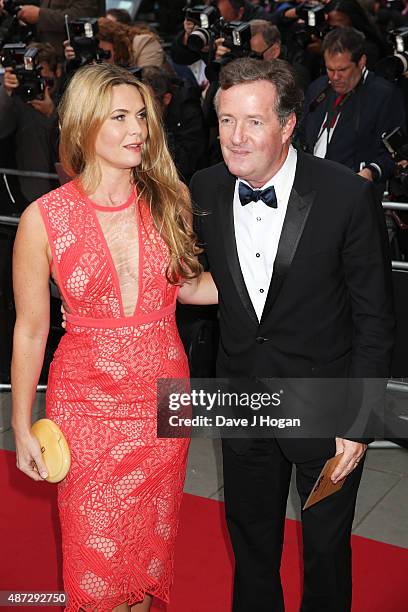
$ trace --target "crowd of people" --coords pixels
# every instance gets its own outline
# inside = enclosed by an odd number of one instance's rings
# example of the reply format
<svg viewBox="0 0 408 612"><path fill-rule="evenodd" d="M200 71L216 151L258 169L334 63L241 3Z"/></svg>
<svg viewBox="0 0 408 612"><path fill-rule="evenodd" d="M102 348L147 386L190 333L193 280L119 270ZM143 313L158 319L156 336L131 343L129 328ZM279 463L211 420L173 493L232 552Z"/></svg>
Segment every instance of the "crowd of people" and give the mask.
<svg viewBox="0 0 408 612"><path fill-rule="evenodd" d="M14 247L14 292L16 311L12 367L13 424L18 468L38 483L49 476L40 446L30 428L32 405L44 356L49 326L50 278L56 285L62 301L66 329L49 370L46 415L62 428L71 451L71 468L57 489L68 611L149 612L153 596L168 602L173 575L174 551L189 440L157 436L157 380L189 378L189 365L176 325L176 303L219 306L219 343L216 368L218 378L238 380L250 390L270 378L379 380L380 393L374 397L356 382L330 401L330 434L321 437L312 426L299 436L222 439L226 518L235 559L232 612L285 609L280 573L285 511L292 469L296 465L298 492L303 506L327 461L337 457L330 480L341 489L302 513L304 583L302 610L344 612L352 610L351 529L367 446L374 437L385 383L390 374L394 329L390 252L380 198L404 165L403 143L406 125L404 30L394 31L405 20L405 11L358 4L357 0L338 0L324 4L249 2L245 0L217 0L187 8L170 45L164 45L157 33L120 10L103 11L97 3L46 2L18 7L13 27L35 26L25 49L6 41L0 53L5 73L0 90L0 132L20 169L21 215ZM322 420L322 404L301 396L312 424ZM58 161L63 184L53 189L52 174ZM345 402L357 411L345 426Z"/></svg>
<svg viewBox="0 0 408 612"><path fill-rule="evenodd" d="M56 106L72 74L84 63L104 61L128 68L149 84L159 105L170 148L181 178L187 185L195 171L221 160L217 120L213 104L220 67L237 57L280 58L289 62L305 95L303 116L294 137L297 146L316 155L342 163L376 183L380 196L386 187L399 199L405 199L404 181L399 179L403 164L400 150L391 155L381 138L398 127L405 134L407 93L404 49L397 45L397 38L408 40L397 28L403 28L408 18L405 4L340 0L323 3L275 2L250 2L246 0L216 0L204 2L209 23L203 28L193 1L184 8L184 19L172 36L166 31L164 43L155 29L146 23L132 23L129 13L122 9L105 10L104 3L88 2L42 2L39 6L23 5L17 15L21 36L25 33L24 24L31 28L27 45L38 49L40 76L45 79L45 91L27 101L19 94L19 79L15 74L13 62L4 61L5 71L0 88L0 117L1 165L26 172L55 173L55 164L58 160L58 124ZM9 209L19 212L30 202L56 184L52 178L33 179L28 175L17 180L7 176L9 191L16 203ZM85 18L93 19L94 45L83 48L81 41L68 40L67 23ZM176 2L173 12L180 17L183 13ZM238 26L241 30L238 44L233 30ZM1 8L3 18L8 14ZM14 33L13 43L19 37Z"/></svg>

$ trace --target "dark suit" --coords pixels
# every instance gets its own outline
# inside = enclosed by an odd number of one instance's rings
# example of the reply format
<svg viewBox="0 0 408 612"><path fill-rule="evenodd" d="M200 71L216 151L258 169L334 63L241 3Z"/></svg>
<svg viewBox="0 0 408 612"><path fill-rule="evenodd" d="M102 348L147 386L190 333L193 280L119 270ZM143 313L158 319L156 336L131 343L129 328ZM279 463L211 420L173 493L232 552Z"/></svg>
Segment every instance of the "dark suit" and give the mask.
<svg viewBox="0 0 408 612"><path fill-rule="evenodd" d="M193 205L209 213L198 217L198 233L219 292L220 338L217 371L218 377L387 377L393 340L393 318L390 294L391 276L382 210L373 197L371 184L339 165L298 152L296 174L280 239L271 282L261 320L257 319L241 272L234 235L233 202L235 180L223 163L197 173L191 183ZM298 490L303 504L325 460L336 453L334 439L223 440L226 514L236 560L234 612L283 610L279 571L284 519L292 462L296 462ZM350 609L351 593L349 537L362 465L347 478L341 491L303 514L305 583L302 611L344 611Z"/></svg>
<svg viewBox="0 0 408 612"><path fill-rule="evenodd" d="M403 99L399 88L373 73L369 72L365 81L361 81L344 105L327 149L326 158L343 164L356 172L360 171L361 162L378 164L382 172L382 184L394 173L395 164L381 140L382 135L391 131L398 126L405 130L405 116ZM338 95L330 86L327 76L322 76L311 84L306 95L304 107L304 115L301 121L297 137L309 152L313 152L326 113ZM319 103L314 102L322 91L326 91L327 96Z"/></svg>

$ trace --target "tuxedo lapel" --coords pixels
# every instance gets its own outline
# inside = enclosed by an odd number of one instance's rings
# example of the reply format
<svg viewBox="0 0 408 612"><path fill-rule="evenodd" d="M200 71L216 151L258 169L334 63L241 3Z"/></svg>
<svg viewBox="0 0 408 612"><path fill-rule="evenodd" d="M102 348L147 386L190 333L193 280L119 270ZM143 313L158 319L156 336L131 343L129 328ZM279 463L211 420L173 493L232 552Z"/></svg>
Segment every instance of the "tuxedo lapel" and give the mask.
<svg viewBox="0 0 408 612"><path fill-rule="evenodd" d="M223 236L224 238L224 248L225 258L239 295L244 306L248 314L257 325L259 324L256 312L254 308L247 289L240 266L235 236L233 205L235 182L235 178L230 176L231 180L221 186L218 196L219 200L217 208L219 215L220 227L224 228Z"/></svg>
<svg viewBox="0 0 408 612"><path fill-rule="evenodd" d="M309 214L316 194L314 190L304 195L300 196L294 186L289 197L288 205L275 259L272 277L261 320L261 324L268 315L279 293L288 272L304 229Z"/></svg>

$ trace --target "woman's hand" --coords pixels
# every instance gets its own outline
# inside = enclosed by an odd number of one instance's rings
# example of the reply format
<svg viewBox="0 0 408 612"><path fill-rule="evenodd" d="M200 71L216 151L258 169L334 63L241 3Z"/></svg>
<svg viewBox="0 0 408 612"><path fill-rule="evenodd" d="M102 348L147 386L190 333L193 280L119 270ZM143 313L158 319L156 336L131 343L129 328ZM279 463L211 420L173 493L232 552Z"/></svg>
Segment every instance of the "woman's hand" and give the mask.
<svg viewBox="0 0 408 612"><path fill-rule="evenodd" d="M32 479L36 481L43 481L48 476L47 469L43 460L40 446L36 437L29 431L24 434L19 434L15 433L16 447L16 463L18 468L24 473Z"/></svg>
<svg viewBox="0 0 408 612"><path fill-rule="evenodd" d="M66 322L67 320L66 316L67 310L65 309L64 304L65 303L61 302L61 308L60 308L62 315L62 320L61 325L65 330L66 326Z"/></svg>
<svg viewBox="0 0 408 612"><path fill-rule="evenodd" d="M203 272L200 276L190 281L185 281L181 287L178 294L178 300L180 303L196 305L209 305L218 303L218 291L210 272Z"/></svg>

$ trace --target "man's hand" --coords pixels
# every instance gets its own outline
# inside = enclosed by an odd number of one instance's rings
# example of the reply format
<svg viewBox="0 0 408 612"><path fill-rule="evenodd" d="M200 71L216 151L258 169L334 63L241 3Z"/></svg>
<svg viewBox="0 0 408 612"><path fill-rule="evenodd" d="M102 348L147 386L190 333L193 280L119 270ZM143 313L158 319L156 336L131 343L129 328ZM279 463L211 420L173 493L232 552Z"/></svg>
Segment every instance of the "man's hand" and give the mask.
<svg viewBox="0 0 408 612"><path fill-rule="evenodd" d="M343 457L339 462L332 475L331 480L336 483L344 478L355 469L366 452L367 446L366 444L356 442L341 438L336 438L336 455L343 453Z"/></svg>
<svg viewBox="0 0 408 612"><path fill-rule="evenodd" d="M19 87L19 82L15 74L14 73L12 68L9 67L5 69L3 84L4 88L8 96L12 95L13 91Z"/></svg>
<svg viewBox="0 0 408 612"><path fill-rule="evenodd" d="M215 60L219 60L225 55L231 51L228 47L224 46L223 43L225 39L223 38L219 38L215 40L215 49L216 47L215 56Z"/></svg>
<svg viewBox="0 0 408 612"><path fill-rule="evenodd" d="M18 13L17 15L18 19L22 21L27 24L36 24L39 19L40 8L38 6L30 5L24 5Z"/></svg>
<svg viewBox="0 0 408 612"><path fill-rule="evenodd" d="M68 61L75 59L75 52L73 48L70 44L70 41L67 40L63 42L64 52L65 59Z"/></svg>
<svg viewBox="0 0 408 612"><path fill-rule="evenodd" d="M373 181L373 175L370 169L368 168L364 168L357 174L360 176L370 181Z"/></svg>
<svg viewBox="0 0 408 612"><path fill-rule="evenodd" d="M35 99L28 102L33 108L44 115L48 117L52 115L55 109L54 103L50 96L49 92L48 87L46 87L43 100L39 99Z"/></svg>

